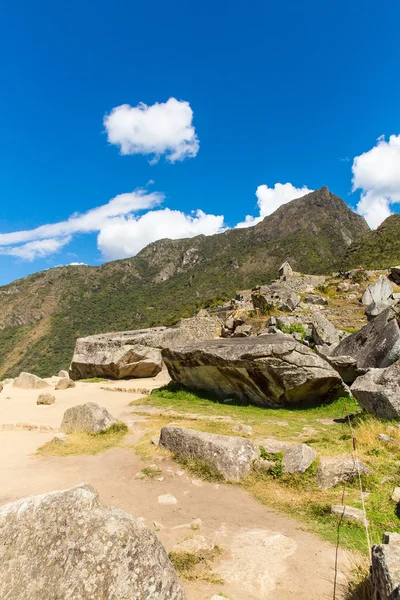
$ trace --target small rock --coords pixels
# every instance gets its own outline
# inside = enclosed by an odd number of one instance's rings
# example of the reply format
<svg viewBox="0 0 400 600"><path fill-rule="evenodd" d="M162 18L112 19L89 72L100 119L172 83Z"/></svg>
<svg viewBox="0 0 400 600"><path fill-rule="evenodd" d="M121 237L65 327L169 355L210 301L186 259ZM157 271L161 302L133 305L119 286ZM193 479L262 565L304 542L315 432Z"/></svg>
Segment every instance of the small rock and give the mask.
<svg viewBox="0 0 400 600"><path fill-rule="evenodd" d="M59 371L57 376L60 378L69 378L69 372L66 370L61 370Z"/></svg>
<svg viewBox="0 0 400 600"><path fill-rule="evenodd" d="M98 433L106 431L109 427L118 421L109 413L105 407L101 407L95 403L89 402L84 404L75 406L70 408L65 411L61 425L61 430L65 433L79 432Z"/></svg>
<svg viewBox="0 0 400 600"><path fill-rule="evenodd" d="M75 382L68 377L66 378L60 378L55 387L55 390L66 390L66 389L75 387Z"/></svg>
<svg viewBox="0 0 400 600"><path fill-rule="evenodd" d="M284 450L284 455L282 463L282 471L289 474L298 473L304 473L310 466L315 459L317 455L314 449L305 444L300 444Z"/></svg>
<svg viewBox="0 0 400 600"><path fill-rule="evenodd" d="M396 443L396 439L383 433L379 433L381 434L378 434L377 439L382 442L385 443L391 444L392 443Z"/></svg>
<svg viewBox="0 0 400 600"><path fill-rule="evenodd" d="M357 475L357 461L349 454L343 455L321 457L317 475L317 483L321 489L328 489L344 481L352 481ZM361 473L371 473L370 469L358 460L358 467Z"/></svg>
<svg viewBox="0 0 400 600"><path fill-rule="evenodd" d="M65 438L61 436L56 436L52 438L51 443L53 443L57 445L63 446L67 445L67 442Z"/></svg>
<svg viewBox="0 0 400 600"><path fill-rule="evenodd" d="M400 501L400 487L395 487L395 488L392 494L391 498L393 502L399 503Z"/></svg>
<svg viewBox="0 0 400 600"><path fill-rule="evenodd" d="M37 399L36 403L38 404L36 405L50 405L54 403L56 399L55 398L52 394L40 394Z"/></svg>
<svg viewBox="0 0 400 600"><path fill-rule="evenodd" d="M173 546L172 550L173 552L182 553L197 554L205 552L209 552L213 550L215 545L213 541L207 539L203 536L199 535L195 535L184 540Z"/></svg>
<svg viewBox="0 0 400 600"><path fill-rule="evenodd" d="M158 502L159 504L168 505L172 505L177 504L177 500L173 495L169 494L164 494L166 495L160 495L158 498Z"/></svg>
<svg viewBox="0 0 400 600"><path fill-rule="evenodd" d="M352 521L356 521L364 524L366 520L365 519L363 511L359 509L347 506L341 505L333 505L331 508L331 513L340 517L344 519Z"/></svg>
<svg viewBox="0 0 400 600"><path fill-rule="evenodd" d="M243 424L239 424L241 425L236 425L232 427L232 431L239 432L249 435L253 435L252 434L253 431L251 426Z"/></svg>

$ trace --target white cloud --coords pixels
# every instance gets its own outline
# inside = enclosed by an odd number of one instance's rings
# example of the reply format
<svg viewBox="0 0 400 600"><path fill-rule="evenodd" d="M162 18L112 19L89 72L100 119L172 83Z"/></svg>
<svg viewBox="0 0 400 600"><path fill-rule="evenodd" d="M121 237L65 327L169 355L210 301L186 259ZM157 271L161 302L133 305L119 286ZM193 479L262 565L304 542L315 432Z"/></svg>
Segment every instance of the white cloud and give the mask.
<svg viewBox="0 0 400 600"><path fill-rule="evenodd" d="M400 202L400 135L390 135L388 142L383 136L377 139L377 144L370 150L354 158L352 167L353 177L353 191L361 188L361 197L356 209L367 221L372 228L376 228L380 223L392 213L391 205Z"/></svg>
<svg viewBox="0 0 400 600"><path fill-rule="evenodd" d="M258 206L261 214L257 217L247 215L244 221L237 224L236 228L242 228L251 226L256 224L263 220L267 216L273 213L282 205L287 203L292 200L303 196L313 191L304 186L301 188L296 188L290 183L282 184L277 182L272 189L265 184L258 186L256 193Z"/></svg>
<svg viewBox="0 0 400 600"><path fill-rule="evenodd" d="M106 226L102 228L98 236L98 246L104 257L110 260L131 256L137 253L148 244L157 240L165 238L176 239L187 237L193 237L200 234L211 235L223 231L224 217L205 213L199 209L189 216L180 211L167 209L148 212L139 218L125 217L110 219Z"/></svg>
<svg viewBox="0 0 400 600"><path fill-rule="evenodd" d="M43 258L49 255L57 252L71 241L71 235L63 238L43 239L29 242L20 246L10 247L0 247L0 254L8 255L20 258L27 261L32 261L39 258Z"/></svg>
<svg viewBox="0 0 400 600"><path fill-rule="evenodd" d="M155 164L164 153L167 160L172 163L196 156L199 149L199 141L192 123L193 117L193 112L188 102L170 98L166 103L156 103L150 106L140 102L136 108L126 104L114 108L104 119L104 125L108 135L108 141L112 144L119 146L122 155L135 154L153 155L150 164Z"/></svg>

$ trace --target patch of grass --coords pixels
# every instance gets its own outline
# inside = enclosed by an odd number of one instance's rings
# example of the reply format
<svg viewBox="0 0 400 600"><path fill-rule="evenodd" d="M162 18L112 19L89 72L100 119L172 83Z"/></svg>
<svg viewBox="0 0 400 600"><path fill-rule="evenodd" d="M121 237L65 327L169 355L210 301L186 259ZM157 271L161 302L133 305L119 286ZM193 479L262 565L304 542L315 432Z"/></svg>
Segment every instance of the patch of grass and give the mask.
<svg viewBox="0 0 400 600"><path fill-rule="evenodd" d="M144 478L151 479L152 479L161 475L163 471L159 468L154 466L148 466L150 467L145 467L141 469L140 473L142 474Z"/></svg>
<svg viewBox="0 0 400 600"><path fill-rule="evenodd" d="M187 581L202 581L217 585L221 585L225 582L222 578L212 571L211 563L224 552L217 544L212 551L205 553L193 554L185 552L178 552L170 551L169 556L171 562L181 578Z"/></svg>
<svg viewBox="0 0 400 600"><path fill-rule="evenodd" d="M52 440L38 448L37 453L41 455L63 456L82 455L84 454L95 455L120 445L128 430L128 428L125 423L117 423L112 426L105 432L93 434L82 432L71 433L66 439L66 445Z"/></svg>
<svg viewBox="0 0 400 600"><path fill-rule="evenodd" d="M83 383L100 383L108 381L108 379L101 377L91 377L93 378L80 379L79 381Z"/></svg>
<svg viewBox="0 0 400 600"><path fill-rule="evenodd" d="M346 591L345 600L371 600L373 591L373 589L370 577L369 560L365 557L358 557L353 557L353 564L351 568L351 577L348 582Z"/></svg>
<svg viewBox="0 0 400 600"><path fill-rule="evenodd" d="M221 482L225 480L222 475L208 463L191 457L185 456L179 454L175 454L174 459L186 469L189 473L201 479L208 481L217 482Z"/></svg>
<svg viewBox="0 0 400 600"><path fill-rule="evenodd" d="M288 326L285 326L282 322L282 321L278 319L277 322L277 326L283 333L290 334L297 333L301 334L303 340L306 336L306 331L304 327L301 323L293 323Z"/></svg>

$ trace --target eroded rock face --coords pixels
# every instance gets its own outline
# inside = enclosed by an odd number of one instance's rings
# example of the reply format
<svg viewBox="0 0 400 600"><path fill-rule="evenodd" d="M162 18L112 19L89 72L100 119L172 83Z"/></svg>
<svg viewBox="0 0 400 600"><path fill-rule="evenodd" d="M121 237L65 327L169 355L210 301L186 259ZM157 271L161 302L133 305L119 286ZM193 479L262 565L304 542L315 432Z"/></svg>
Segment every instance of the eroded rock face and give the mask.
<svg viewBox="0 0 400 600"><path fill-rule="evenodd" d="M268 334L254 338L233 338L201 342L163 349L162 354L170 375L172 379L190 389L207 391L221 398L234 398L240 402L273 407L289 405L317 404L327 399L332 399L345 394L342 381L338 373L325 361L305 346L295 341L291 336L283 334Z"/></svg>
<svg viewBox="0 0 400 600"><path fill-rule="evenodd" d="M168 426L161 429L160 438L160 444L172 452L185 457L189 457L208 464L226 479L230 481L239 481L250 472L253 460L259 457L260 451L258 447L247 439L239 437L213 434L179 427Z"/></svg>
<svg viewBox="0 0 400 600"><path fill-rule="evenodd" d="M84 404L75 406L70 408L65 411L61 425L61 431L65 433L81 432L96 433L100 433L105 431L112 425L117 423L117 419L110 414L107 409L92 402L89 402Z"/></svg>
<svg viewBox="0 0 400 600"><path fill-rule="evenodd" d="M351 392L364 410L382 419L395 419L400 417L400 361L398 361L385 369L372 369L362 376L357 378L351 387Z"/></svg>
<svg viewBox="0 0 400 600"><path fill-rule="evenodd" d="M258 308L262 311L268 308L269 305L277 306L282 310L290 312L294 310L300 302L300 298L290 287L280 284L273 284L266 286L261 286L259 290L252 294L252 300L254 308Z"/></svg>
<svg viewBox="0 0 400 600"><path fill-rule="evenodd" d="M121 510L113 508L107 508L100 502L97 492L86 483L75 487L28 498L0 507L0 597L5 600L38 600L108 598L115 600L125 600L132 598L151 600L186 600L186 595L162 545L156 535L140 522Z"/></svg>
<svg viewBox="0 0 400 600"><path fill-rule="evenodd" d="M383 537L383 544L373 546L372 551L372 573L373 595L373 600L394 600L400 597L400 543L395 534L385 533Z"/></svg>
<svg viewBox="0 0 400 600"><path fill-rule="evenodd" d="M206 311L201 311L197 316L187 319L182 319L176 327L157 327L147 329L97 335L77 339L69 374L73 380L94 377L107 377L116 379L153 377L161 371L162 365L161 348L173 344L181 344L195 340L208 340L221 336L221 322L216 318L209 316Z"/></svg>
<svg viewBox="0 0 400 600"><path fill-rule="evenodd" d="M363 369L358 367L356 358L349 356L327 356L326 358L329 363L340 375L346 384L351 385L355 381L358 376L364 375L367 369Z"/></svg>
<svg viewBox="0 0 400 600"><path fill-rule="evenodd" d="M312 317L312 336L314 341L317 345L321 345L336 346L339 342L339 333L331 322L319 312L315 312Z"/></svg>
<svg viewBox="0 0 400 600"><path fill-rule="evenodd" d="M365 305L369 305L373 303L383 302L389 299L392 294L393 290L392 284L386 276L380 275L375 283L368 286L362 297L361 302Z"/></svg>
<svg viewBox="0 0 400 600"><path fill-rule="evenodd" d="M385 310L394 304L394 300L386 300L388 301L374 302L367 306L365 313L367 317L368 321L370 321L380 314Z"/></svg>
<svg viewBox="0 0 400 600"><path fill-rule="evenodd" d="M54 403L56 399L55 398L52 394L47 394L40 394L37 399L36 403L38 404L36 405L50 405Z"/></svg>
<svg viewBox="0 0 400 600"><path fill-rule="evenodd" d="M285 449L282 464L282 472L291 474L296 473L304 473L311 465L316 458L317 455L314 449L305 444L299 444Z"/></svg>
<svg viewBox="0 0 400 600"><path fill-rule="evenodd" d="M348 336L340 342L338 346L333 350L331 356L349 356L355 358L357 362L357 366L361 368L382 368L390 365L400 359L400 348L399 307L395 306L385 310L357 332Z"/></svg>
<svg viewBox="0 0 400 600"><path fill-rule="evenodd" d="M22 372L18 377L14 379L13 386L14 387L22 389L43 389L51 386L44 380L37 376L26 372Z"/></svg>
<svg viewBox="0 0 400 600"><path fill-rule="evenodd" d="M364 464L359 461L358 462L349 454L343 455L321 457L319 467L317 474L317 484L323 489L328 489L344 481L352 481L357 476L358 468L361 473L370 473L370 470Z"/></svg>

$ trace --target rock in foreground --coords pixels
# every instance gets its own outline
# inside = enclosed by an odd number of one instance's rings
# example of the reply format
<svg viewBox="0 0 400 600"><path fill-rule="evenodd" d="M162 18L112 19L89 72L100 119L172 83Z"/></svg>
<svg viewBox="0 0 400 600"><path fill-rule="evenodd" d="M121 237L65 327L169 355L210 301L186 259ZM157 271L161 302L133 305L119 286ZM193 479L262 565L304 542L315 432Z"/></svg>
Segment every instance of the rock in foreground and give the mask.
<svg viewBox="0 0 400 600"><path fill-rule="evenodd" d="M160 439L160 444L177 455L194 459L206 463L226 479L230 481L239 481L250 472L253 460L259 457L260 452L258 447L245 438L207 433L189 429L170 426L161 428Z"/></svg>
<svg viewBox="0 0 400 600"><path fill-rule="evenodd" d="M341 395L346 395L340 376L328 363L305 346L295 341L291 336L283 334L268 334L254 338L233 338L200 342L177 347L165 348L162 354L172 380L182 384L190 389L207 391L221 398L234 398L240 402L273 407L307 404L318 404L328 399L333 399Z"/></svg>
<svg viewBox="0 0 400 600"><path fill-rule="evenodd" d="M357 476L358 470L362 473L370 473L370 470L364 464L359 461L358 462L349 454L343 455L321 457L317 475L317 482L320 487L325 490L345 481L351 481Z"/></svg>
<svg viewBox="0 0 400 600"><path fill-rule="evenodd" d="M70 408L65 411L61 425L61 431L65 433L81 432L94 433L101 433L105 431L112 425L117 423L117 420L108 412L106 408L100 406L93 402L89 402L82 405L78 405Z"/></svg>
<svg viewBox="0 0 400 600"><path fill-rule="evenodd" d="M351 388L352 393L363 409L381 419L395 419L400 417L400 361L384 369L371 369L364 375L356 379Z"/></svg>
<svg viewBox="0 0 400 600"><path fill-rule="evenodd" d="M26 372L22 372L18 377L14 379L13 386L14 387L22 389L43 389L51 386L43 379L33 374L31 374Z"/></svg>
<svg viewBox="0 0 400 600"><path fill-rule="evenodd" d="M373 546L372 551L372 572L373 594L373 600L394 600L400 597L400 544L396 534L385 533L383 537L383 544Z"/></svg>
<svg viewBox="0 0 400 600"><path fill-rule="evenodd" d="M186 600L186 595L162 545L156 535L136 519L119 509L107 508L100 502L97 492L89 485L83 484L69 489L27 498L0 508L0 597L5 600L45 600L83 598L125 600L132 598L143 600Z"/></svg>

